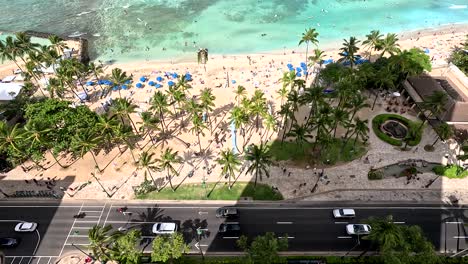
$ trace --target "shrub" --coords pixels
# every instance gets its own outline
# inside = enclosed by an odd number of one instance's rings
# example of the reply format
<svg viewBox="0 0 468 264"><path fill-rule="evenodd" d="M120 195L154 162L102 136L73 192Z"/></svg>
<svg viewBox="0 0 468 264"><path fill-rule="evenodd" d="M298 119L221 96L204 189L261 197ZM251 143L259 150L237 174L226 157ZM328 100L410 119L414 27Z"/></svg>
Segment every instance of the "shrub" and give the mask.
<svg viewBox="0 0 468 264"><path fill-rule="evenodd" d="M398 121L405 125L409 130L417 130L420 125L418 122L414 122L402 116L395 114L382 114L376 116L372 121L372 127L374 132L378 138L392 145L397 146L402 146L404 141L399 139L392 138L379 129L381 125L388 120L393 120ZM415 139L408 142L408 146L414 146L418 145L421 140L422 134L422 129L417 135Z"/></svg>
<svg viewBox="0 0 468 264"><path fill-rule="evenodd" d="M436 175L440 175L440 176L444 175L446 169L445 166L441 165L440 165L433 167L432 170Z"/></svg>
<svg viewBox="0 0 468 264"><path fill-rule="evenodd" d="M384 175L382 170L370 170L368 174L368 179L371 180L379 180L383 179L383 177Z"/></svg>

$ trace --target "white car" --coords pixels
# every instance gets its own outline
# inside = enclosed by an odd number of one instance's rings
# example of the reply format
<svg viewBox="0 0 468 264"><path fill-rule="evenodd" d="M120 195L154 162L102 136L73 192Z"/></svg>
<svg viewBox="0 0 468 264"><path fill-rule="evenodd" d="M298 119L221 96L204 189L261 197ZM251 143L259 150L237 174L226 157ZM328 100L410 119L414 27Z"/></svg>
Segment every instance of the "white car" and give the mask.
<svg viewBox="0 0 468 264"><path fill-rule="evenodd" d="M367 224L350 224L346 225L346 230L347 234L352 235L366 235L370 234L371 230L371 226Z"/></svg>
<svg viewBox="0 0 468 264"><path fill-rule="evenodd" d="M355 217L355 213L354 209L335 209L334 208L333 213L334 218L353 218Z"/></svg>
<svg viewBox="0 0 468 264"><path fill-rule="evenodd" d="M176 232L177 230L177 225L174 223L162 222L158 222L153 225L152 232L155 234L172 234Z"/></svg>
<svg viewBox="0 0 468 264"><path fill-rule="evenodd" d="M15 231L18 232L31 232L35 231L37 227L37 223L31 222L20 222L22 223L18 223L15 227Z"/></svg>

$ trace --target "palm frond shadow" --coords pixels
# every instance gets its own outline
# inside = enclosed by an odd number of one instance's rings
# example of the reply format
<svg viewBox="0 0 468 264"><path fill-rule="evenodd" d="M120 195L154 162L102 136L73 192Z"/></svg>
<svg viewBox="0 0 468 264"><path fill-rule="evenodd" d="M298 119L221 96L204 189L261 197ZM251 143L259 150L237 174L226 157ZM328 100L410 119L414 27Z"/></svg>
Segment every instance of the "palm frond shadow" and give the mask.
<svg viewBox="0 0 468 264"><path fill-rule="evenodd" d="M198 236L197 231L198 228L203 229L207 229L208 225L207 221L206 219L202 220L197 218L198 219L190 219L185 221L181 224L180 231L181 231L183 236L186 243L191 243L192 241L210 237L211 233L209 230L207 232L206 230L202 232L202 235Z"/></svg>
<svg viewBox="0 0 468 264"><path fill-rule="evenodd" d="M466 210L459 210L466 207L458 203L458 198L453 195L449 196L450 201L443 203L446 205L443 207L451 207L455 210L449 209L443 209L443 213L447 216L442 219L442 223L449 222L460 222L464 223L468 222L468 215L466 214ZM462 250L459 245L468 243L466 226L464 225L457 224L457 251ZM447 251L447 226L445 227L444 242L444 250ZM465 243L460 243L463 239Z"/></svg>
<svg viewBox="0 0 468 264"><path fill-rule="evenodd" d="M144 212L138 213L136 219L131 219L129 223L130 228L134 228L139 229L144 236L149 236L153 235L152 232L152 227L154 222L173 221L171 217L164 215L164 210L159 208L156 204L154 207L145 208L147 209ZM145 250L147 246L151 245L152 239L150 238L143 238L139 244L143 246L143 250Z"/></svg>

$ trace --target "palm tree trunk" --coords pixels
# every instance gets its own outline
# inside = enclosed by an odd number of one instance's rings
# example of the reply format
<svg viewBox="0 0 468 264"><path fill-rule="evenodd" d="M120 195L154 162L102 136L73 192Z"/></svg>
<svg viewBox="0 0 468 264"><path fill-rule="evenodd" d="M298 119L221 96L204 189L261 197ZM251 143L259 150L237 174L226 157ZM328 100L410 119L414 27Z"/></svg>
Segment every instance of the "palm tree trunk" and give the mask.
<svg viewBox="0 0 468 264"><path fill-rule="evenodd" d="M309 43L307 41L306 49L305 58L305 62L307 65L308 53ZM306 74L305 76L305 80L307 83L308 74Z"/></svg>
<svg viewBox="0 0 468 264"><path fill-rule="evenodd" d="M202 153L202 150L200 136L200 132L198 131L197 130L198 134L197 132L198 142L200 153Z"/></svg>
<svg viewBox="0 0 468 264"><path fill-rule="evenodd" d="M148 168L147 167L147 171L149 175L153 182L153 184L157 185L156 184L156 183L153 176L152 175L151 170Z"/></svg>
<svg viewBox="0 0 468 264"><path fill-rule="evenodd" d="M440 138L438 136L431 146L434 147L434 145L438 142Z"/></svg>
<svg viewBox="0 0 468 264"><path fill-rule="evenodd" d="M256 188L258 176L258 168L256 168L255 175L254 190Z"/></svg>
<svg viewBox="0 0 468 264"><path fill-rule="evenodd" d="M93 151L90 151L90 152L92 155L94 161L99 172L102 172L102 170L101 170L94 154Z"/></svg>
<svg viewBox="0 0 468 264"><path fill-rule="evenodd" d="M175 192L175 190L172 183L172 178L170 174L169 175L169 170L168 173L168 177L170 186L173 192Z"/></svg>
<svg viewBox="0 0 468 264"><path fill-rule="evenodd" d="M61 164L57 158L55 156L51 150L49 148L49 151L52 156L58 165L62 168L68 168L69 166L70 165L65 166Z"/></svg>
<svg viewBox="0 0 468 264"><path fill-rule="evenodd" d="M371 110L374 110L375 105L378 98L378 94L376 93L372 106Z"/></svg>

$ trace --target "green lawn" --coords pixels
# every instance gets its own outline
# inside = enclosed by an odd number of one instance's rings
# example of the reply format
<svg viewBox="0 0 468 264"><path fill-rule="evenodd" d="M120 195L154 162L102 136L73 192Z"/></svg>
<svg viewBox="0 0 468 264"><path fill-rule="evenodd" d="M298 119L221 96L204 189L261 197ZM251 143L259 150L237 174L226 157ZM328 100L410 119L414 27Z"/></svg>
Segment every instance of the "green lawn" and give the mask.
<svg viewBox="0 0 468 264"><path fill-rule="evenodd" d="M155 191L145 194L136 196L139 199L168 200L238 200L242 197L251 197L255 200L282 200L283 198L281 194L275 191L273 191L271 187L267 185L258 183L254 190L254 183L240 182L236 182L233 187L229 190L228 185L223 182L219 182L215 188L215 183L207 183L205 188L200 184L182 184L174 193L170 187L167 187L159 192ZM205 196L210 193L209 197Z"/></svg>
<svg viewBox="0 0 468 264"><path fill-rule="evenodd" d="M282 145L281 140L274 141L270 143L271 153L274 159L278 161L289 160L301 164L305 163L308 164L316 164L323 165L321 164L331 165L342 162L348 162L362 157L367 151L366 145L358 141L354 147L353 144L353 140L349 141L346 146L342 150L342 141L339 139L335 139L330 146L319 155L319 149L320 145L317 146L315 153L313 151L313 143L308 143L304 145L304 150L294 142L288 142L284 141Z"/></svg>

